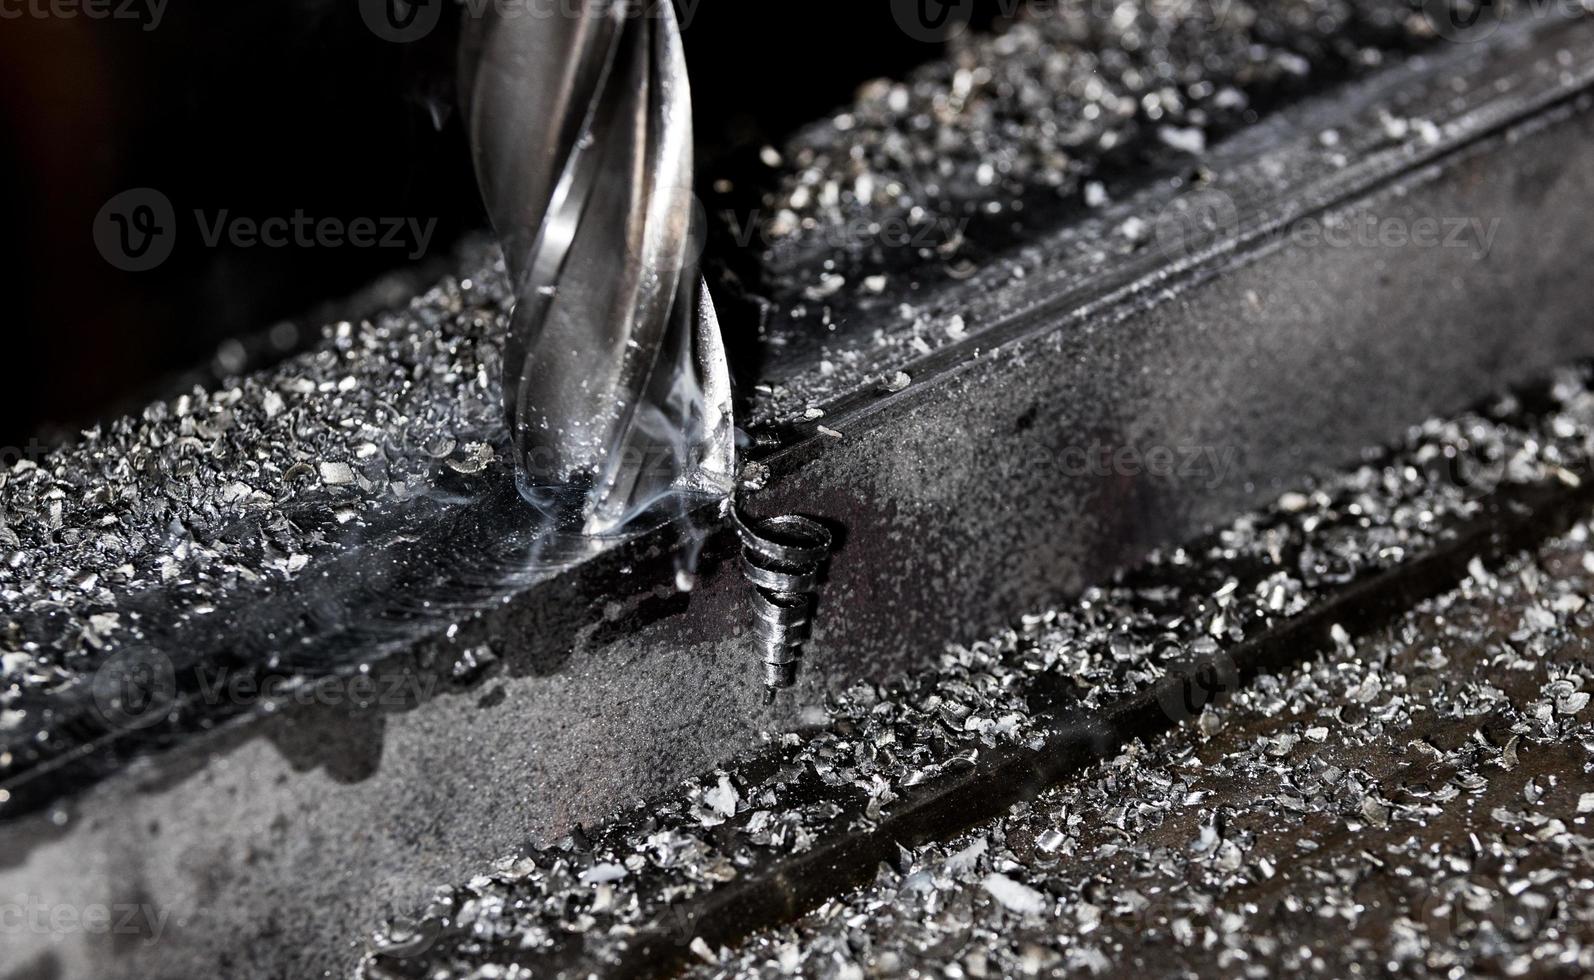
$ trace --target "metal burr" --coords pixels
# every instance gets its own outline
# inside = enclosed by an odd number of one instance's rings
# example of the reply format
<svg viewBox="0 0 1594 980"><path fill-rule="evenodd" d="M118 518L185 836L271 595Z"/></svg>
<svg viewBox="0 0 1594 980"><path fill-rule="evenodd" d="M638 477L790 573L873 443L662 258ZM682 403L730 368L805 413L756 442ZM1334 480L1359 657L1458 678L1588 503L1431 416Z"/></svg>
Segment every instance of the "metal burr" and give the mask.
<svg viewBox="0 0 1594 980"><path fill-rule="evenodd" d="M515 286L517 303L505 352L503 390L522 494L537 506L574 516L589 534L611 533L662 499L678 493L729 494L734 466L734 439L727 365L713 302L696 268L700 244L693 230L693 138L690 97L680 27L671 3L636 5L621 0L585 0L543 17L493 4L467 19L462 39L462 89L477 178Z"/></svg>

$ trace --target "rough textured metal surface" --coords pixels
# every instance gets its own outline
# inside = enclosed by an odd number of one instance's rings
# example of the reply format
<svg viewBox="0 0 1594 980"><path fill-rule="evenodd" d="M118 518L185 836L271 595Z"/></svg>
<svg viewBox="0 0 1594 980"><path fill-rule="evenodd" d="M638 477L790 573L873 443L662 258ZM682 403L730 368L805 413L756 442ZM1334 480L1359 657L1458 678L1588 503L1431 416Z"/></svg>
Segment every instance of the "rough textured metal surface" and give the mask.
<svg viewBox="0 0 1594 980"><path fill-rule="evenodd" d="M1414 750L1423 765L1449 765L1458 788L1406 794L1360 770L1325 776L1296 745L1331 739L1308 718L1262 736L1225 761L1235 794L1249 794L1249 813L1225 814L1217 804L1198 818L1192 863L1173 865L1177 872L1237 874L1261 835L1291 842L1301 815L1348 818L1320 832L1390 831L1386 859L1435 792L1443 803L1485 788L1476 771L1508 751L1515 769L1515 735L1537 748L1565 750L1555 764L1524 769L1580 788L1593 731L1583 713L1590 662L1582 645L1548 646L1587 604L1569 581L1541 595L1535 578L1502 636L1462 619L1447 625L1452 644L1475 637L1449 683L1437 683L1446 661L1418 637L1407 644L1429 675L1425 687L1364 637L1381 593L1397 604L1414 576L1429 590L1440 566L1485 582L1489 548L1512 547L1511 510L1537 500L1549 533L1594 501L1594 398L1585 369L1524 400L1504 398L1483 413L1424 425L1398 450L1342 475L1305 487L1189 546L1158 554L1119 583L1087 592L1077 605L1025 615L1021 627L972 645L952 645L934 674L896 687L855 687L829 708L828 724L815 734L778 736L764 757L682 786L674 796L544 849L511 856L461 888L441 890L421 920L378 935L369 977L576 976L664 971L692 954L711 962L751 924L798 911L887 860L904 875L923 869L912 848L1014 801L1021 805L1047 781L1112 750L1123 738L1192 719L1210 735L1226 712L1280 714L1282 687L1338 724L1341 754L1378 747L1427 708L1452 723L1426 754L1395 737L1395 755ZM977 871L998 905L1035 916L1060 907L981 840L1002 835L1000 823L976 840L937 846L966 882ZM838 917L860 933L904 931L903 949L925 947L938 922L1006 950L1001 915L924 917L912 902L870 923L879 896L866 892ZM1160 792L1097 792L1073 803L1069 833L1114 835L1132 817L1156 827L1160 802L1189 799L1175 775L1145 775ZM1072 874L1087 885L1111 886L1110 868L1156 875L1167 854L1090 852L1059 833L1037 875ZM1229 967L1245 961L1211 949L1218 935L1245 942L1244 918L1195 897L1174 907L1213 915L1175 930ZM1340 867L1306 868L1296 882L1303 915L1342 901ZM1337 649L1297 677L1261 676L1235 708L1212 709L1256 672L1299 660L1330 639ZM1050 965L1101 967L1108 961L1083 936L1101 924L1098 908L1075 945L1064 930ZM1513 954L1553 964L1594 936L1578 918L1570 947L1523 946ZM1544 840L1564 855L1586 845L1562 825ZM1575 865L1561 885L1570 903L1586 900ZM829 947L800 944L827 957L856 938L844 928ZM1498 709L1489 737L1469 738L1479 716ZM997 975L1036 971L992 953ZM1514 710L1496 685L1509 684L1532 701ZM1171 767L1192 757L1174 736ZM936 895L934 877L921 873L914 887ZM1320 792L1289 794L1292 777ZM1580 562L1588 528L1573 531ZM1020 929L1013 950L1037 942ZM1081 827L1094 813L1108 826ZM1121 761L1106 778L1125 778Z"/></svg>
<svg viewBox="0 0 1594 980"><path fill-rule="evenodd" d="M980 273L934 301L963 304L967 336L929 354L889 347L878 385L824 389L824 401L760 393L764 417L799 421L782 450L760 457L758 511L814 513L842 529L802 685L773 713L760 712L751 638L725 635L725 623L745 620L746 595L723 535L706 542L697 591L679 594L669 537L591 556L552 553L514 521L506 472L476 474L403 452L397 478L428 468L424 493L396 501L388 483L322 485L319 458L284 433L280 448L230 433L220 447L282 474L305 462L317 479L261 491L284 499L285 540L310 559L294 578L239 558L266 546L242 505L207 498L228 472L165 428L152 460L195 469L173 501L196 540L179 588L133 588L85 608L78 580L61 572L27 661L66 665L79 683L116 650L78 642L91 614L118 613L114 643L173 653L189 667L249 678L419 683L380 711L186 692L179 711L131 734L97 729L83 690L8 722L5 885L54 906L145 899L173 912L161 943L110 945L86 935L5 952L39 973L297 975L356 958L356 933L386 910L412 910L437 881L455 881L529 838L543 840L756 745L758 731L810 720L827 692L922 669L942 638L986 635L1020 612L1057 601L1158 544L1184 539L1432 413L1458 410L1484 393L1591 350L1580 273L1594 257L1580 207L1590 198L1587 30L1542 20L1465 49L1453 45L1267 119L1208 149L1209 185L1234 201L1236 220L1185 249L1181 238L1150 237L1139 249L1106 256L1097 245L1133 216L1155 228L1186 191L1161 180L1063 228L1026 253L1023 279ZM356 462L366 421L430 436L461 411L497 412L456 365L482 366L467 340L503 311L492 280L473 273L470 291L452 283L263 377L268 388L304 371L314 384L297 427ZM1317 247L1276 233L1294 222L1367 216L1402 219L1465 215L1502 220L1491 248ZM1165 447L1233 464L1201 469L1073 465L1093 445L1111 450ZM88 487L59 486L64 526L29 542L28 555L86 548L77 508ZM81 463L119 494L116 458L128 444L107 436ZM387 386L393 415L358 384L339 393L345 363ZM1383 116L1429 120L1440 138L1392 137ZM65 693L63 683L6 678L7 697ZM825 374L793 339L792 371ZM133 566L156 568L163 548L151 544ZM154 518L139 531L153 541L171 522Z"/></svg>

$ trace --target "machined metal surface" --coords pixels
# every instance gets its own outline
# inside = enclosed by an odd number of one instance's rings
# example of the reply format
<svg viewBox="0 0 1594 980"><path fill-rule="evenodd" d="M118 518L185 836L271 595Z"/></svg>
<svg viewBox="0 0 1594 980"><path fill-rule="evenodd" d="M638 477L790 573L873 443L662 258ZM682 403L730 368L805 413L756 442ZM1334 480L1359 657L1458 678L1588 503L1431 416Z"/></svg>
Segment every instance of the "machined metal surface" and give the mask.
<svg viewBox="0 0 1594 980"><path fill-rule="evenodd" d="M268 976L354 962L360 933L384 911L408 914L438 882L459 881L529 838L545 840L760 744L760 732L822 720L819 704L859 680L887 680L939 661L945 640L989 635L1011 618L1060 600L1158 545L1181 540L1398 434L1403 426L1592 351L1580 275L1594 257L1580 207L1590 196L1589 27L1537 19L1469 47L1445 46L1242 128L1200 157L1235 216L1211 230L1180 218L1193 189L1157 177L1027 249L1021 279L994 263L971 280L937 286L928 323L962 322L924 353L915 321L881 320L882 344L861 320L773 365L744 417L782 440L754 454L755 513L809 513L841 531L795 698L764 713L748 636L725 636L724 623L745 621L746 592L724 516L713 510L623 545L575 546L508 519L523 510L506 461L508 437L491 383L512 291L501 264L475 253L461 276L389 316L334 328L317 349L280 368L113 425L39 468L8 474L7 632L9 694L3 779L7 886L56 904L146 895L175 913L161 944L112 950L85 941L15 952L26 967L112 975L211 971ZM1486 249L1313 244L1287 231L1363 217L1500 220ZM137 729L107 725L88 680L127 648L154 650L172 663L176 698ZM214 695L217 674L305 686L420 682L376 711L360 696L328 704ZM1174 450L1175 470L1060 465L1092 446ZM697 555L697 590L675 589L681 543ZM1131 238L1130 221L1192 234ZM1385 117L1419 121L1397 137Z"/></svg>
<svg viewBox="0 0 1594 980"><path fill-rule="evenodd" d="M741 973L794 974L811 948L813 970L875 968L898 974L922 936L944 944L938 957L988 956L1021 973L1020 961L1040 955L1051 969L1177 961L1188 952L1152 953L1169 942L1275 976L1270 964L1343 976L1351 965L1397 962L1442 976L1455 964L1511 963L1516 974L1590 967L1586 835L1565 820L1594 807L1594 782L1587 778L1593 610L1580 593L1594 494L1594 373L1585 367L1461 418L1422 424L1399 449L1297 491L1060 608L1033 611L1009 632L947 649L938 670L903 684L851 688L818 731L783 736L762 752L546 849L512 853L465 885L440 891L419 919L380 933L363 975L372 978L666 976L699 959ZM1479 939L1447 932L1379 936L1364 949L1327 943L1303 953L1256 910L1249 930L1243 904L1215 911L1201 897L1256 888L1279 892L1286 919L1357 903L1344 893L1371 882L1401 890L1383 901L1422 910L1424 886L1375 872L1400 853L1441 897L1456 871L1504 875L1499 888L1542 886L1540 911L1555 928ZM1273 760L1313 754L1303 743L1339 741L1341 767L1290 796L1291 767L1278 760L1267 782L1235 787L1176 768L1195 756L1187 743L1219 732L1235 698L1254 724L1278 716L1281 694L1321 712L1241 745ZM990 837L1030 826L1031 804L1052 785L1109 761L1125 779L1135 774L1133 742L1191 723L1159 744L1168 771L1143 775L1163 793L1124 793L1099 805L1042 798L1063 821L1025 864L984 855ZM1101 843L1108 868L1057 863L1118 825L1153 830L1164 815L1152 801L1195 808L1210 794L1187 859ZM1385 637L1388 620L1428 623L1433 610L1412 607L1457 589L1492 589L1519 608L1490 631L1437 622L1454 663L1421 638ZM1096 945L1108 911L1136 877L1170 882L1157 917L1141 893L1111 959ZM725 951L836 899L854 903L856 918L843 930L833 910L819 915L767 965L769 939L736 958ZM1514 802L1523 777L1531 807L1556 788L1554 811L1468 819L1469 797ZM1573 582L1511 567L1512 558L1572 529L1571 538L1549 544L1550 564L1571 567ZM924 895L931 917L865 914L882 890ZM1328 871L1314 868L1316 845L1289 852L1296 813L1308 813ZM830 962L863 935L898 959ZM1276 857L1245 880L1246 853L1267 838ZM1430 834L1468 865L1435 859L1412 834ZM1040 890L1059 874L1084 882L1065 896ZM1375 772L1343 768L1375 750L1385 755ZM979 870L991 901L970 900L968 875ZM1497 583L1499 563L1524 583L1520 594ZM1078 931L1057 933L1057 915L1071 907ZM1476 838L1497 839L1494 823L1517 830L1487 849ZM1515 842L1536 827L1543 854ZM923 867L922 854L941 855L950 867ZM1491 767L1523 772L1487 780ZM1499 669L1533 673L1508 681Z"/></svg>

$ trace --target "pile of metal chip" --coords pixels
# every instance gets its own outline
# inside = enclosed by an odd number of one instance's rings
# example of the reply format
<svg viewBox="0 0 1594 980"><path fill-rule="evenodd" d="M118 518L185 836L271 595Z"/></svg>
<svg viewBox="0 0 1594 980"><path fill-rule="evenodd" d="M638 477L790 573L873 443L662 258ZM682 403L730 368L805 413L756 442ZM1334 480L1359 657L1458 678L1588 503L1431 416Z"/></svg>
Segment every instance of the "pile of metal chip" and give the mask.
<svg viewBox="0 0 1594 980"><path fill-rule="evenodd" d="M746 418L800 425L838 396L865 386L895 391L910 384L915 360L970 339L1001 313L970 302L1056 277L1061 254L1083 259L1077 282L1125 256L1157 247L1170 222L1163 197L1201 187L1213 176L1208 148L1278 110L1426 49L1474 16L1485 34L1513 5L1423 4L1415 0L1287 0L1278 3L1117 1L1108 4L1042 3L1018 5L1018 16L988 32L969 31L954 38L946 54L900 79L881 79L863 86L852 103L762 152L762 170L719 183L723 195L709 210L722 219L724 242L758 249L752 288L767 301L759 340L773 349L790 346L817 360L819 371L771 377L762 402ZM1275 124L1267 139L1295 149L1274 163L1290 174L1306 152L1337 168L1347 164L1335 130L1295 133ZM1416 149L1439 141L1443 132L1433 119L1400 117L1393 101L1363 122ZM1469 78L1446 79L1464 93Z"/></svg>
<svg viewBox="0 0 1594 980"><path fill-rule="evenodd" d="M294 579L319 555L356 536L371 513L434 491L439 473L466 479L485 471L504 432L498 389L499 351L510 301L495 250L468 248L462 265L483 270L484 277L447 280L402 308L360 323L334 323L316 347L268 370L148 406L143 412L88 431L75 443L0 471L0 733L17 725L40 726L43 708L36 698L85 682L111 649L138 641L141 624L122 607L126 597L160 589L171 609L197 617L212 615L221 602L251 588Z"/></svg>
<svg viewBox="0 0 1594 980"><path fill-rule="evenodd" d="M1493 570L1481 567L1456 591L1414 610L1396 625L1286 674L1264 675L1226 704L1150 745L1137 744L1063 787L957 839L903 853L872 885L827 904L791 928L760 936L727 958L705 949L700 977L910 975L913 971L975 978L1066 973L1273 977L1283 975L1585 975L1594 970L1594 669L1594 547L1586 523L1534 554Z"/></svg>
<svg viewBox="0 0 1594 980"><path fill-rule="evenodd" d="M865 281L890 251L917 252L952 263L985 247L1038 203L1063 197L1099 207L1107 191L1093 179L1110 159L1198 157L1211 139L1257 117L1256 108L1381 63L1389 54L1433 40L1437 26L1415 0L1288 0L1278 3L1169 3L1133 0L1105 5L1038 3L1023 9L1018 19L992 34L967 33L953 40L949 58L926 65L901 81L883 80L864 86L853 104L765 154L778 184L765 200L763 235L770 269L810 273L805 257L815 252L835 257L823 282L793 282L820 302L840 292L883 288Z"/></svg>

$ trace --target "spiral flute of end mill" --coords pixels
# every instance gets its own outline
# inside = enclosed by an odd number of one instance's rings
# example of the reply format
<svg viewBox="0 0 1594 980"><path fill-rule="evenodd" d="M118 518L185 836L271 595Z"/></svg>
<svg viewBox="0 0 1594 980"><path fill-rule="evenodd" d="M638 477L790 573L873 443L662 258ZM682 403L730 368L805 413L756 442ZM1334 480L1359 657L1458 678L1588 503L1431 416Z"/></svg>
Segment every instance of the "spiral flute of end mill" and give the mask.
<svg viewBox="0 0 1594 980"><path fill-rule="evenodd" d="M803 646L811 635L815 599L821 574L832 547L832 533L820 523L798 515L749 520L733 509L742 546L741 562L743 574L753 586L754 635L760 647L763 668L766 704L773 699L775 691L794 686Z"/></svg>
<svg viewBox="0 0 1594 980"><path fill-rule="evenodd" d="M668 493L683 491L728 495L735 466L728 366L712 301L697 271L698 242L693 235L693 140L690 96L680 27L671 3L634 4L625 0L581 0L546 17L494 5L467 19L462 40L462 89L475 166L485 203L503 245L517 300L504 358L504 402L516 450L521 493L535 503L575 510L588 533L609 533Z"/></svg>

